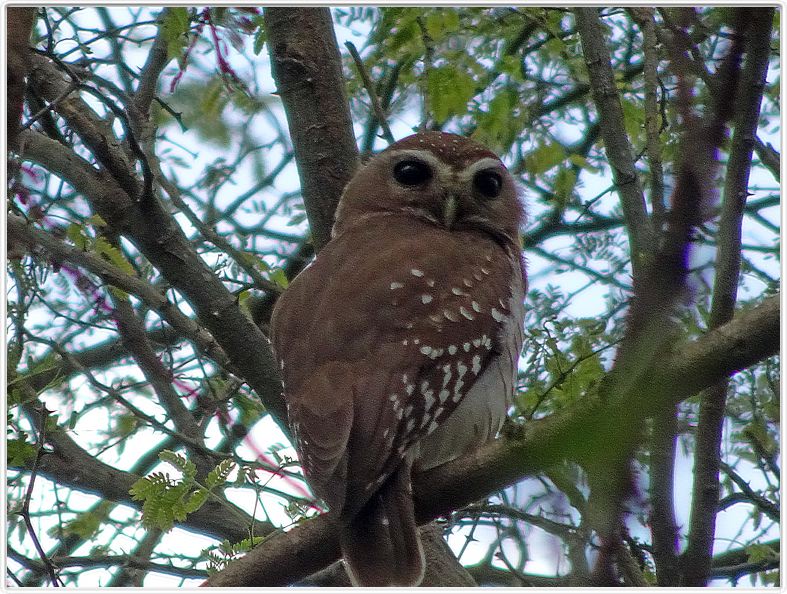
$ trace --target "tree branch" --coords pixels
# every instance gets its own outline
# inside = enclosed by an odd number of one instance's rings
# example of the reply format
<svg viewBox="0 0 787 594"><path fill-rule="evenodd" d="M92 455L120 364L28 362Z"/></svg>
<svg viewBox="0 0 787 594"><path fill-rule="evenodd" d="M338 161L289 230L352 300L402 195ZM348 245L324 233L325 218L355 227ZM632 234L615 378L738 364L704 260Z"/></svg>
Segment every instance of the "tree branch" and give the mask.
<svg viewBox="0 0 787 594"><path fill-rule="evenodd" d="M355 172L358 156L342 71L340 58L329 8L265 8L263 13L273 76L286 113L301 183L301 189L316 252L329 241L335 209L345 186Z"/></svg>
<svg viewBox="0 0 787 594"><path fill-rule="evenodd" d="M727 169L719 228L715 278L709 324L709 328L715 328L729 321L733 315L740 275L741 255L741 227L748 190L748 184L752 156L770 54L770 37L773 9L759 8L740 11L740 18L748 20L748 53L738 88L716 88L716 92L724 92L737 97L734 121L735 126ZM728 385L729 381L725 378L701 395L694 461L693 493L687 549L683 558L683 584L689 586L705 586L710 576L713 545L720 492L719 477L720 453Z"/></svg>
<svg viewBox="0 0 787 594"><path fill-rule="evenodd" d="M608 50L606 46L598 9L593 7L575 9L577 25L588 70L593 98L598 110L602 136L615 183L620 196L631 249L635 284L640 275L643 259L652 250L654 234L646 210L644 195L634 163L634 154L626 132L623 113Z"/></svg>

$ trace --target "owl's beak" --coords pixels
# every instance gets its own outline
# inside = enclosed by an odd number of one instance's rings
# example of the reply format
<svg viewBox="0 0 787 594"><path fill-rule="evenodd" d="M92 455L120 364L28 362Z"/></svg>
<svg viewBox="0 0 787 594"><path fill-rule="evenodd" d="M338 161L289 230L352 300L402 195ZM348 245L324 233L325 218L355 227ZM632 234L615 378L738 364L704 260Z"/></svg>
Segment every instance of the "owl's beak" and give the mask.
<svg viewBox="0 0 787 594"><path fill-rule="evenodd" d="M442 216L443 223L447 229L451 229L456 219L458 207L458 198L453 194L449 194L445 199L443 203Z"/></svg>

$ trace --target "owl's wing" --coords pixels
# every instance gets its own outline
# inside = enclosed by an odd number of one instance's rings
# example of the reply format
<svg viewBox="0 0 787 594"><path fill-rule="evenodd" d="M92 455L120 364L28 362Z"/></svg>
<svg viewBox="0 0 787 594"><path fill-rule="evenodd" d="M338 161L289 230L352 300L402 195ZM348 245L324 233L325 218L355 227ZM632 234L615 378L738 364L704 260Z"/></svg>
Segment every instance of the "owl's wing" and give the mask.
<svg viewBox="0 0 787 594"><path fill-rule="evenodd" d="M512 291L512 276L519 261L485 234L448 232L427 224L391 217L382 224L368 224L342 234L324 249L313 265L299 275L277 305L272 325L275 352L284 365L283 374L290 413L306 473L318 494L350 517L400 464L412 446L448 417L499 350L499 335L511 307Z"/></svg>

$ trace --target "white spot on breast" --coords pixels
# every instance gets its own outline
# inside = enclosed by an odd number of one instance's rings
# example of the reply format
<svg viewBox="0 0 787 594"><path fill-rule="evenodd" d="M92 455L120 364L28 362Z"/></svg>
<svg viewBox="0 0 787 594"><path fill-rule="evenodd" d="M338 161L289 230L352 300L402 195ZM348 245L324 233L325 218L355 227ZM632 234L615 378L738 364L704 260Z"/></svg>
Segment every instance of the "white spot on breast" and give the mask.
<svg viewBox="0 0 787 594"><path fill-rule="evenodd" d="M480 338L478 339L474 339L472 342L472 343L475 348L479 348L481 345L481 340Z"/></svg>
<svg viewBox="0 0 787 594"><path fill-rule="evenodd" d="M444 351L442 348L438 348L433 350L431 354L429 355L431 359L435 359L443 355Z"/></svg>
<svg viewBox="0 0 787 594"><path fill-rule="evenodd" d="M387 438L387 437L390 432L390 428L386 428L382 435L383 439Z"/></svg>
<svg viewBox="0 0 787 594"><path fill-rule="evenodd" d="M403 346L407 346L408 345L408 341L409 340L405 339L401 341Z"/></svg>
<svg viewBox="0 0 787 594"><path fill-rule="evenodd" d="M492 258L491 255L487 254L485 258L487 262L492 262Z"/></svg>
<svg viewBox="0 0 787 594"><path fill-rule="evenodd" d="M423 346L419 349L422 354L427 355L427 356L431 354L433 350L432 347L428 346Z"/></svg>
<svg viewBox="0 0 787 594"><path fill-rule="evenodd" d="M475 355L472 360L472 369L471 371L476 375L480 372L481 368L481 359L479 355Z"/></svg>
<svg viewBox="0 0 787 594"><path fill-rule="evenodd" d="M410 269L410 274L415 277L423 277L425 273L421 270L414 268Z"/></svg>
<svg viewBox="0 0 787 594"><path fill-rule="evenodd" d="M468 279L463 279L463 284L467 287L469 288L473 286L472 282Z"/></svg>
<svg viewBox="0 0 787 594"><path fill-rule="evenodd" d="M438 423L436 421L432 421L432 422L428 429L427 430L427 434L431 433L432 432L438 427Z"/></svg>
<svg viewBox="0 0 787 594"><path fill-rule="evenodd" d="M479 282L483 280L483 278L480 274L476 273L472 273L474 274L472 275L475 280L479 281Z"/></svg>
<svg viewBox="0 0 787 594"><path fill-rule="evenodd" d="M491 349L492 344L492 340L486 335L483 335L481 340L481 344L487 349Z"/></svg>
<svg viewBox="0 0 787 594"><path fill-rule="evenodd" d="M479 268L484 275L488 275L490 274L490 270L484 267Z"/></svg>
<svg viewBox="0 0 787 594"><path fill-rule="evenodd" d="M438 395L438 397L441 403L445 402L448 397L450 393L447 389L442 389Z"/></svg>
<svg viewBox="0 0 787 594"><path fill-rule="evenodd" d="M434 416L435 418L439 417L444 411L444 407L440 407L435 411Z"/></svg>
<svg viewBox="0 0 787 594"><path fill-rule="evenodd" d="M461 380L465 374L467 372L468 368L462 361L458 361L457 364L458 377L458 381L462 381Z"/></svg>
<svg viewBox="0 0 787 594"><path fill-rule="evenodd" d="M392 403L393 402L397 401L398 397L398 395L394 393L395 394L390 394L389 399Z"/></svg>
<svg viewBox="0 0 787 594"><path fill-rule="evenodd" d="M410 418L413 410L413 406L412 405L408 405L404 410L404 415L409 418Z"/></svg>
<svg viewBox="0 0 787 594"><path fill-rule="evenodd" d="M412 329L414 326L413 322L409 322L406 324L406 328L408 329Z"/></svg>
<svg viewBox="0 0 787 594"><path fill-rule="evenodd" d="M425 410L429 410L435 403L436 401L434 397L434 390L427 390L424 394L424 404Z"/></svg>
<svg viewBox="0 0 787 594"><path fill-rule="evenodd" d="M410 433L413 429L415 425L415 420L412 418L410 418L407 423L406 426L406 431Z"/></svg>
<svg viewBox="0 0 787 594"><path fill-rule="evenodd" d="M416 344L416 345L420 343L420 339L418 338L414 338L412 342L414 343L412 344Z"/></svg>
<svg viewBox="0 0 787 594"><path fill-rule="evenodd" d="M442 387L446 387L452 376L451 367L450 369L450 364L445 364L442 368L444 375Z"/></svg>
<svg viewBox="0 0 787 594"><path fill-rule="evenodd" d="M502 309L508 309L508 305L501 299L499 299L499 303Z"/></svg>
<svg viewBox="0 0 787 594"><path fill-rule="evenodd" d="M426 282L429 287L434 287L435 283L434 279L427 279Z"/></svg>
<svg viewBox="0 0 787 594"><path fill-rule="evenodd" d="M471 305L473 310L478 313L481 313L481 309L479 304L475 301L472 301Z"/></svg>
<svg viewBox="0 0 787 594"><path fill-rule="evenodd" d="M433 299L432 295L426 294L422 294L421 296L421 300L423 304L427 304L431 302Z"/></svg>
<svg viewBox="0 0 787 594"><path fill-rule="evenodd" d="M452 399L453 402L457 402L461 399L462 395L461 390L463 386L463 382L460 376L457 380L454 389L454 395Z"/></svg>
<svg viewBox="0 0 787 594"><path fill-rule="evenodd" d="M443 314L449 321L456 322L458 321L458 317L454 314L448 310L443 310Z"/></svg>
<svg viewBox="0 0 787 594"><path fill-rule="evenodd" d="M495 308L491 308L491 314L493 318L496 322L502 322L505 318L506 316L500 312Z"/></svg>
<svg viewBox="0 0 787 594"><path fill-rule="evenodd" d="M404 287L404 284L399 282L391 282L390 287L391 290L394 290L399 289Z"/></svg>
<svg viewBox="0 0 787 594"><path fill-rule="evenodd" d="M408 395L412 395L413 392L415 387L414 384L408 384L405 388L405 390Z"/></svg>
<svg viewBox="0 0 787 594"><path fill-rule="evenodd" d="M429 319L436 324L441 322L442 321L442 317L438 315L434 314L430 314L432 315L429 315Z"/></svg>
<svg viewBox="0 0 787 594"><path fill-rule="evenodd" d="M458 349L457 348L455 345L449 345L448 350L449 355L455 355Z"/></svg>
<svg viewBox="0 0 787 594"><path fill-rule="evenodd" d="M469 312L462 306L459 311L462 316L471 321L475 319L475 316Z"/></svg>
<svg viewBox="0 0 787 594"><path fill-rule="evenodd" d="M469 352L471 345L469 342L467 342L463 344L463 349L465 352Z"/></svg>
<svg viewBox="0 0 787 594"><path fill-rule="evenodd" d="M466 292L461 289L457 287L453 287L451 290L452 293L457 296L469 296Z"/></svg>
<svg viewBox="0 0 787 594"><path fill-rule="evenodd" d="M402 377L402 382L403 384L407 384L409 379L407 375L408 374L403 374Z"/></svg>

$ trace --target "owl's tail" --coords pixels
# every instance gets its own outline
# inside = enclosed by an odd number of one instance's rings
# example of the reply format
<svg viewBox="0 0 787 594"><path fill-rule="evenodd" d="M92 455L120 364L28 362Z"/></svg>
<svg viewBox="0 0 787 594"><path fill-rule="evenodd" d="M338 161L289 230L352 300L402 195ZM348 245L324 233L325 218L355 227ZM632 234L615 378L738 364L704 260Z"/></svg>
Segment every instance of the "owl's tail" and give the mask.
<svg viewBox="0 0 787 594"><path fill-rule="evenodd" d="M406 587L419 585L424 575L424 555L414 515L410 478L410 465L405 463L389 478L367 504L347 523L342 525L340 532L340 544L351 580L355 586L397 586Z"/></svg>

